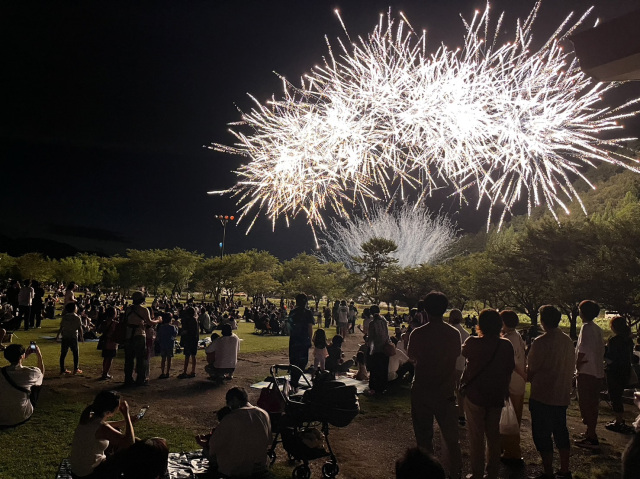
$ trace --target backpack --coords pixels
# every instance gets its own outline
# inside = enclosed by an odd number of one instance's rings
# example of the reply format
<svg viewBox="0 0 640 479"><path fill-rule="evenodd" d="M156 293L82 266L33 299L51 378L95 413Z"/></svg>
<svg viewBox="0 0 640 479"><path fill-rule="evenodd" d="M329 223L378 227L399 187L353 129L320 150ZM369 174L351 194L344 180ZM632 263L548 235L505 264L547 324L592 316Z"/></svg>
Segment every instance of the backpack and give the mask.
<svg viewBox="0 0 640 479"><path fill-rule="evenodd" d="M128 339L132 338L136 329L140 326L136 325L129 326L128 322L128 318L131 313L135 314L139 316L137 313L130 308L127 308L121 320L117 322L115 329L113 330L113 334L111 339L115 342L120 345L124 345ZM128 329L132 329L129 335L128 333Z"/></svg>

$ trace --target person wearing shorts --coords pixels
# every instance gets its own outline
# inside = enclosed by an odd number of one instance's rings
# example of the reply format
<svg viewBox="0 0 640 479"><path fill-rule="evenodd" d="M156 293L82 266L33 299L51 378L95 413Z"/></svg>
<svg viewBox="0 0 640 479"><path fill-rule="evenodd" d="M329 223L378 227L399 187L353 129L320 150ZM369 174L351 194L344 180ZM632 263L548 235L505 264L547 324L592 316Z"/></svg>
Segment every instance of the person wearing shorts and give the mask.
<svg viewBox="0 0 640 479"><path fill-rule="evenodd" d="M569 467L570 445L569 433L566 422L566 413L570 400L575 361L573 341L557 327L562 315L554 306L546 305L540 308L540 322L546 332L533 341L528 357L527 375L531 385L529 407L531 415L532 436L535 445L542 459L543 469L540 479L571 478ZM560 456L560 469L554 476L553 465L553 448L554 440Z"/></svg>
<svg viewBox="0 0 640 479"><path fill-rule="evenodd" d="M157 340L160 346L161 366L162 372L158 379L165 379L169 377L172 359L175 347L175 338L177 337L178 331L177 327L171 323L173 318L172 313L166 312L162 314L162 323L159 327L157 335Z"/></svg>
<svg viewBox="0 0 640 479"><path fill-rule="evenodd" d="M196 377L196 356L198 348L199 336L199 325L197 320L195 317L195 310L192 306L185 309L185 316L182 320L182 328L181 343L185 357L184 368L183 373L178 376L181 379ZM192 364L191 373L187 373L190 357Z"/></svg>

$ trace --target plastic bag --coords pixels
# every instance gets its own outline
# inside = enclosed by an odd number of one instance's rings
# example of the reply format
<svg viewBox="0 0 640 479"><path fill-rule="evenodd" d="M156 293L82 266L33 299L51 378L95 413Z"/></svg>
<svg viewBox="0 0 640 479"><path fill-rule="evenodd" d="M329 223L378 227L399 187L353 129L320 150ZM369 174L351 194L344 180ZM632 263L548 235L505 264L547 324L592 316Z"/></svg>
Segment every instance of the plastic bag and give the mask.
<svg viewBox="0 0 640 479"><path fill-rule="evenodd" d="M500 420L500 434L505 435L515 435L519 434L520 426L517 419L516 413L510 398L507 398L504 403L504 407L502 409Z"/></svg>

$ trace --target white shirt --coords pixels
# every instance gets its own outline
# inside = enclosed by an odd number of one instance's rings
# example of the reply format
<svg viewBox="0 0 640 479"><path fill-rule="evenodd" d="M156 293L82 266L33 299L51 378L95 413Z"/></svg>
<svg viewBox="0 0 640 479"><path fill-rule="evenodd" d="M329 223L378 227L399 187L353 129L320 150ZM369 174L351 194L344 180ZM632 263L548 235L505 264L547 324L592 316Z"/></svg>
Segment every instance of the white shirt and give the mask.
<svg viewBox="0 0 640 479"><path fill-rule="evenodd" d="M408 361L408 357L401 348L396 348L396 354L389 357L388 376L388 381L394 381L397 377L397 372L400 366Z"/></svg>
<svg viewBox="0 0 640 479"><path fill-rule="evenodd" d="M576 372L582 374L588 374L600 378L604 378L604 356L605 350L604 341L601 328L593 321L584 322L580 332L576 348L576 360L580 353L584 354L584 359L586 362L576 367Z"/></svg>
<svg viewBox="0 0 640 479"><path fill-rule="evenodd" d="M526 359L525 354L525 345L523 340L519 333L514 329L505 333L503 337L509 340L513 346L515 367L514 371L512 373L509 388L509 393L515 395L524 395L526 384L525 380L521 375L517 373L515 369L519 369L524 372Z"/></svg>
<svg viewBox="0 0 640 479"><path fill-rule="evenodd" d="M222 336L213 341L205 350L206 353L215 353L215 357L213 367L223 369L234 369L237 364L237 357L239 350L239 339L237 335L233 334L230 336Z"/></svg>
<svg viewBox="0 0 640 479"><path fill-rule="evenodd" d="M109 445L109 441L105 439L99 440L95 437L97 431L101 425L101 421L95 420L85 424L79 424L74 433L70 460L72 471L78 476L82 477L91 474L98 465L107 458L104 453Z"/></svg>
<svg viewBox="0 0 640 479"><path fill-rule="evenodd" d="M33 413L33 408L28 395L24 392L18 390L8 383L3 374L0 373L0 426L10 426L18 424L29 418ZM15 366L11 365L7 366L6 372L16 385L30 390L32 386L40 386L44 376L38 367L24 367L19 364Z"/></svg>
<svg viewBox="0 0 640 479"><path fill-rule="evenodd" d="M450 325L459 331L461 340L461 347L466 340L470 335L463 326L459 323ZM466 361L465 357L461 354L456 361L456 371L463 371L465 368L465 361Z"/></svg>

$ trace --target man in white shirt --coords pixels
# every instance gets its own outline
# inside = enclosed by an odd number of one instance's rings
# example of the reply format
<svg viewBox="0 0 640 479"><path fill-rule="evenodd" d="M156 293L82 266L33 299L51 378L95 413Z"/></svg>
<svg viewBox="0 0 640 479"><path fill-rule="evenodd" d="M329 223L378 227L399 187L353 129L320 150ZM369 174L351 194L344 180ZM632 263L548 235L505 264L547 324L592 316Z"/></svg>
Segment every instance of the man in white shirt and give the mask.
<svg viewBox="0 0 640 479"><path fill-rule="evenodd" d="M576 446L591 449L599 449L599 444L596 429L601 391L605 374L604 369L604 354L605 350L602 330L593 320L599 315L600 309L598 304L590 300L583 300L579 306L579 314L583 323L576 347L576 367L579 404L582 420L587 427L584 439L575 441Z"/></svg>
<svg viewBox="0 0 640 479"><path fill-rule="evenodd" d="M229 323L221 326L222 337L215 339L206 349L207 356L213 354L215 359L204 368L213 380L220 381L223 379L232 379L237 363L237 357L239 350L239 340L238 336L232 333L232 327Z"/></svg>
<svg viewBox="0 0 640 479"><path fill-rule="evenodd" d="M24 329L25 331L29 330L30 326L30 320L32 304L35 294L31 284L30 280L26 280L24 284L20 289L18 296L18 305L19 303L18 311L20 320L24 319Z"/></svg>
<svg viewBox="0 0 640 479"><path fill-rule="evenodd" d="M20 344L11 344L4 350L4 358L12 364L2 368L0 376L0 428L16 426L26 422L32 415L44 374L43 358L39 349L35 344L27 350ZM25 367L21 365L24 358L32 354L36 354L38 361L38 367Z"/></svg>
<svg viewBox="0 0 640 479"><path fill-rule="evenodd" d="M226 394L226 402L231 411L221 421L217 428L213 432L208 444L210 457L215 458L218 468L218 472L230 477L250 477L266 472L268 459L267 452L272 440L270 420L268 414L263 410L248 403L248 397L246 392L243 388L233 387Z"/></svg>

